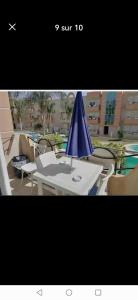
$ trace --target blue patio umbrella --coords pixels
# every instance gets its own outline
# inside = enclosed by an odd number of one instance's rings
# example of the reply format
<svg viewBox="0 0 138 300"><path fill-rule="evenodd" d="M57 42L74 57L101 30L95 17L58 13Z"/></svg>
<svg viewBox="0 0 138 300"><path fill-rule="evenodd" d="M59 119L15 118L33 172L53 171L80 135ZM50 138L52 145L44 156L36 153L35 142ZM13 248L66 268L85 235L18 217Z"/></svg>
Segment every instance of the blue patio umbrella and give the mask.
<svg viewBox="0 0 138 300"><path fill-rule="evenodd" d="M94 150L92 145L90 136L88 128L87 121L85 113L84 105L83 101L82 92L77 92L76 98L75 100L73 112L72 117L71 124L69 132L69 136L66 150L66 154L71 157L75 157L79 158L91 156ZM72 164L72 159L71 161L71 166Z"/></svg>

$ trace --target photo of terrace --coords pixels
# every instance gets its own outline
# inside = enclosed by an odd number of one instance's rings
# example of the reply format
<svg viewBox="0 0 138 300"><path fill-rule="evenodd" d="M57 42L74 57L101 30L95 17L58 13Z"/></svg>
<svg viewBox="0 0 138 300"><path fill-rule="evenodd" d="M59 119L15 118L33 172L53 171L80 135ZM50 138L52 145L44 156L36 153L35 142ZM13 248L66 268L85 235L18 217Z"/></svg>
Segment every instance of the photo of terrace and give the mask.
<svg viewBox="0 0 138 300"><path fill-rule="evenodd" d="M75 195L86 195L90 196L101 195L138 195L138 190L136 182L138 179L138 91L46 91L2 91L0 95L0 195L54 195L58 196Z"/></svg>

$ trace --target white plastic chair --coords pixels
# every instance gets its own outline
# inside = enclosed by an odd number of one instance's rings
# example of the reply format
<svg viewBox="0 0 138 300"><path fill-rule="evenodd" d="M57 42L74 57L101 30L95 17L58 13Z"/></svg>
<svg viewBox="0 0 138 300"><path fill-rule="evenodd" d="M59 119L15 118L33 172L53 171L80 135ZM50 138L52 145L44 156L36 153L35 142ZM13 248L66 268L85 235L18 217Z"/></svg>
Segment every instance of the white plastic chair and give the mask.
<svg viewBox="0 0 138 300"><path fill-rule="evenodd" d="M51 152L47 152L38 156L35 160L37 168L37 169L41 171L42 169L46 167L50 164L57 164L58 162L54 151L49 151ZM52 193L56 195L58 195L58 191L54 188L48 185L44 184L43 183L43 188Z"/></svg>
<svg viewBox="0 0 138 300"><path fill-rule="evenodd" d="M24 173L30 174L31 175L31 179L32 187L33 189L33 179L32 175L37 169L36 163L35 162L31 162L26 164L21 167L21 175L22 173L21 180L22 185L23 183Z"/></svg>
<svg viewBox="0 0 138 300"><path fill-rule="evenodd" d="M46 166L50 164L57 163L57 159L54 151L49 151L51 152L47 152L43 154L41 154L37 157L36 157L35 161L37 166L37 169L41 169L46 167Z"/></svg>
<svg viewBox="0 0 138 300"><path fill-rule="evenodd" d="M105 148L99 147L100 148L95 148L92 156L88 157L88 161L93 162L91 163L99 164L104 166L104 169L109 169L109 168L111 164L115 164L115 162L113 154L110 150ZM95 155L97 156L94 156Z"/></svg>
<svg viewBox="0 0 138 300"><path fill-rule="evenodd" d="M109 178L113 175L114 171L114 165L112 164L110 164L109 169L107 173L107 175L101 174L100 177L99 183L96 195L107 195L107 190L106 192L107 186L107 185Z"/></svg>

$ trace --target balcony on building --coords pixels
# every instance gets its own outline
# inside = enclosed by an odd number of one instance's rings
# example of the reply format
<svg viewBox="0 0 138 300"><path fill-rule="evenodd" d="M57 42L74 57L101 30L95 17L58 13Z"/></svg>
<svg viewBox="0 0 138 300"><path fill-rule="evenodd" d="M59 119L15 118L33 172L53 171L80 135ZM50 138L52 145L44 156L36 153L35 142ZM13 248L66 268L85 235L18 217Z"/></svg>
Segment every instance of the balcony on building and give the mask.
<svg viewBox="0 0 138 300"><path fill-rule="evenodd" d="M89 116L88 119L88 123L91 124L99 124L100 122L100 118L96 116Z"/></svg>
<svg viewBox="0 0 138 300"><path fill-rule="evenodd" d="M138 110L138 96L134 95L136 96L132 96L128 97L128 100L126 106L126 110Z"/></svg>
<svg viewBox="0 0 138 300"><path fill-rule="evenodd" d="M98 99L93 99L95 100L90 100L88 101L86 106L88 106L86 108L87 112L98 112L100 109L100 100Z"/></svg>
<svg viewBox="0 0 138 300"><path fill-rule="evenodd" d="M125 125L138 125L138 117L133 118L135 117L130 118L132 117L127 117L126 119L125 117L124 124Z"/></svg>
<svg viewBox="0 0 138 300"><path fill-rule="evenodd" d="M88 101L94 101L96 99L100 99L101 95L101 92L98 92L94 91L96 92L93 91L91 92L87 92L86 99Z"/></svg>
<svg viewBox="0 0 138 300"><path fill-rule="evenodd" d="M137 110L138 112L138 103L132 103L134 104L131 103L127 103L126 108L126 110Z"/></svg>

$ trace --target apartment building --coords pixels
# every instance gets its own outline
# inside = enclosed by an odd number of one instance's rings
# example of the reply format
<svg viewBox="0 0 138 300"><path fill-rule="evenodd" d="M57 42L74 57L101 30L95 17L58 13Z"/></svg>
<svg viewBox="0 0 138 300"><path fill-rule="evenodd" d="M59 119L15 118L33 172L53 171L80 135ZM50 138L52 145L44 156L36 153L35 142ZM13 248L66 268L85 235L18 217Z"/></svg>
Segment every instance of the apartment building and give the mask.
<svg viewBox="0 0 138 300"><path fill-rule="evenodd" d="M122 98L122 121L121 119L124 135L125 136L126 136L133 139L138 138L138 92L124 92Z"/></svg>
<svg viewBox="0 0 138 300"><path fill-rule="evenodd" d="M86 112L88 116L88 122L90 131L92 135L97 136L97 135L104 136L116 137L117 136L117 132L120 126L121 122L122 100L122 92L88 92L85 98L85 106Z"/></svg>
<svg viewBox="0 0 138 300"><path fill-rule="evenodd" d="M98 135L102 136L117 137L118 128L123 131L124 137L131 138L138 137L138 92L117 92L111 91L113 92L107 91L109 92L88 92L85 98L85 106L86 112L88 116L88 122L90 131L93 136L97 136Z"/></svg>

